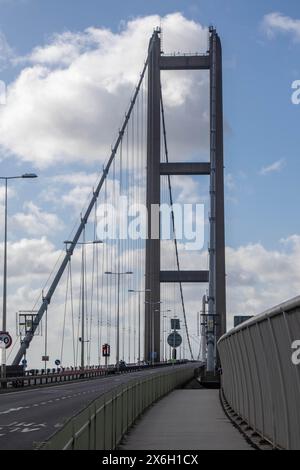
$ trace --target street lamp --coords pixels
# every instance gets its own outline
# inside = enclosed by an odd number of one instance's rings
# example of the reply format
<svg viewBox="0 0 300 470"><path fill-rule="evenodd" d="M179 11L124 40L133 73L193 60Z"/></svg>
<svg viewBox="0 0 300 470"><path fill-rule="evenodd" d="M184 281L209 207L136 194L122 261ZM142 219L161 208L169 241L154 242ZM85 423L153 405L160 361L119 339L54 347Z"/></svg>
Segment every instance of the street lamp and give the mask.
<svg viewBox="0 0 300 470"><path fill-rule="evenodd" d="M119 359L119 352L120 340L119 336L120 322L120 308L119 304L120 298L120 277L124 275L131 275L134 273L130 271L122 272L112 272L108 271L110 272L105 272L106 275L116 275L117 277L117 328L117 334L116 355L116 365L117 371L118 373L120 368Z"/></svg>
<svg viewBox="0 0 300 470"><path fill-rule="evenodd" d="M3 307L2 328L3 332L6 332L7 326L7 198L8 180L19 179L28 179L37 178L37 175L32 173L28 173L18 176L0 177L0 180L5 180L5 218L4 241L4 258L3 281ZM6 351L7 350L3 349L2 356L2 376L5 377L6 373L5 374L6 360Z"/></svg>
<svg viewBox="0 0 300 470"><path fill-rule="evenodd" d="M81 337L79 340L81 343L81 369L84 370L85 364L85 343L90 342L87 340L85 340L85 281L84 250L84 246L93 244L93 245L97 244L101 244L104 242L100 240L95 240L93 241L89 241L77 242L77 244L82 246L82 278L81 301L81 308L82 312L81 319ZM72 241L63 241L66 246L70 244L72 245L75 243Z"/></svg>
<svg viewBox="0 0 300 470"><path fill-rule="evenodd" d="M151 292L150 288L145 290L130 290L127 292L133 293L137 293L138 295L139 304L138 313L138 363L140 363L141 359L141 354L140 356L141 350L141 294L144 293Z"/></svg>
<svg viewBox="0 0 300 470"><path fill-rule="evenodd" d="M154 360L154 347L155 349L154 340L154 316L155 310L154 312L153 307L159 305L163 303L162 301L152 302L154 301L147 302L149 301L145 301L145 304L149 304L151 308L150 309L151 314L150 317L150 334L151 354L151 363L153 366ZM156 310L156 312L159 312L161 310Z"/></svg>
<svg viewBox="0 0 300 470"><path fill-rule="evenodd" d="M165 319L167 319L167 315L163 315L163 352L164 362L166 359L166 324ZM160 311L161 314L167 313L171 313L173 311L169 309L168 310Z"/></svg>
<svg viewBox="0 0 300 470"><path fill-rule="evenodd" d="M95 241L82 242L78 242L75 244L80 245L84 245L99 244L103 244L103 241L101 240L93 240ZM75 243L72 241L64 241L64 244L71 244L71 245Z"/></svg>

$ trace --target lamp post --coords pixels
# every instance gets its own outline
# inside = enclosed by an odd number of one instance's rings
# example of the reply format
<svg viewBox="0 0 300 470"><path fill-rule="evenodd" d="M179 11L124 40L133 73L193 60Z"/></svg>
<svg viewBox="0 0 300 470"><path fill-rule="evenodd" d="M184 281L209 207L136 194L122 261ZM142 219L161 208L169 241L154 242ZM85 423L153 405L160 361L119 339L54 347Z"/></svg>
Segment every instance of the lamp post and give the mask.
<svg viewBox="0 0 300 470"><path fill-rule="evenodd" d="M81 344L81 369L84 370L85 364L85 342L90 342L85 339L85 267L84 263L85 259L84 254L84 245L90 245L101 244L104 242L100 240L95 240L93 241L81 242L77 242L77 244L82 246L82 287L81 292L82 296L81 303L81 309L82 313L81 318L81 336L80 340ZM72 246L73 242L71 241L64 241L64 243L67 247L70 243Z"/></svg>
<svg viewBox="0 0 300 470"><path fill-rule="evenodd" d="M117 276L117 334L116 355L116 365L117 371L118 373L120 368L119 357L119 352L120 340L119 336L120 322L120 304L119 306L120 300L120 277L124 275L131 275L134 273L130 271L126 271L128 272L105 272L106 275L113 275Z"/></svg>
<svg viewBox="0 0 300 470"><path fill-rule="evenodd" d="M37 175L32 173L27 173L19 176L0 177L0 179L5 181L5 214L4 219L5 217L4 226L4 258L3 281L3 309L2 324L2 328L3 332L6 332L7 326L7 212L8 214L7 207L7 202L8 196L7 198L8 188L8 180L19 179L30 179L37 178ZM2 377L4 378L6 375L5 367L6 369L6 349L4 348L2 352Z"/></svg>
<svg viewBox="0 0 300 470"><path fill-rule="evenodd" d="M141 294L144 293L151 292L150 288L145 290L130 290L127 292L133 293L137 293L138 295L139 306L138 309L138 363L142 362L141 361L141 317Z"/></svg>
<svg viewBox="0 0 300 470"><path fill-rule="evenodd" d="M165 362L166 360L166 324L165 324L167 317L167 315L163 315L163 358ZM168 310L160 311L161 314L171 313L173 311L169 309Z"/></svg>
<svg viewBox="0 0 300 470"><path fill-rule="evenodd" d="M152 366L154 362L154 317L153 319L154 315L155 312L159 312L160 310L153 311L153 307L159 305L163 303L162 301L154 302L151 301L149 302L146 301L145 304L150 304L151 308L151 312L150 323L151 323L150 328L150 332L151 336L150 341L152 351L151 352L151 362Z"/></svg>

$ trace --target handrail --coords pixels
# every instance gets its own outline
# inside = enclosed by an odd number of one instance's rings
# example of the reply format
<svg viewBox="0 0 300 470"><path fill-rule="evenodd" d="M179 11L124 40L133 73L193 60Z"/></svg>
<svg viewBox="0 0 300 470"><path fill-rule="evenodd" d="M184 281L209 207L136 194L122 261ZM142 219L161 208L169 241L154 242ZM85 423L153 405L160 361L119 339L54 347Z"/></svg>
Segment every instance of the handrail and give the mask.
<svg viewBox="0 0 300 470"><path fill-rule="evenodd" d="M225 401L237 418L246 423L262 440L267 442L275 448L294 450L300 450L300 409L299 405L300 389L300 366L293 363L292 358L294 341L300 340L300 296L291 299L265 311L231 330L220 338L218 345L222 369L222 393Z"/></svg>
<svg viewBox="0 0 300 470"><path fill-rule="evenodd" d="M54 372L45 374L37 371L39 373L33 373L36 371L26 371L26 374L12 377L0 378L0 392L1 394L1 389L6 390L10 388L19 388L36 386L73 381L85 379L91 379L104 376L114 375L118 373L122 374L126 374L142 370L156 368L162 368L172 365L168 362L164 362L160 363L157 363L153 365L130 365L123 369L118 371L115 366L109 366L108 368L96 366L84 369L77 368L70 370L62 370L58 371L53 368ZM189 361L183 360L177 360L174 365L180 365L185 364Z"/></svg>
<svg viewBox="0 0 300 470"><path fill-rule="evenodd" d="M112 450L117 448L123 437L141 414L152 404L178 387L192 379L196 373L197 367L195 363L182 366L178 366L162 373L157 373L145 378L136 378L126 384L120 385L109 391L102 394L87 407L71 418L45 442L38 447L41 450Z"/></svg>
<svg viewBox="0 0 300 470"><path fill-rule="evenodd" d="M220 341L243 329L245 329L254 324L258 323L267 319L288 311L293 310L298 307L300 307L300 295L293 298L275 306L253 317L234 328L229 331L222 336L219 341Z"/></svg>

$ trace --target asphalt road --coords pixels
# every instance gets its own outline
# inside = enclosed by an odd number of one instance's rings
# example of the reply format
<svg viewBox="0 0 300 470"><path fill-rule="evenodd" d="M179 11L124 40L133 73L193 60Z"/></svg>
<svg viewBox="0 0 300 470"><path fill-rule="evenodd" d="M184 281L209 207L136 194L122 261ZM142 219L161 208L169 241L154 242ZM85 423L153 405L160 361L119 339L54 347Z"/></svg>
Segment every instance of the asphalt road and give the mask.
<svg viewBox="0 0 300 470"><path fill-rule="evenodd" d="M57 429L61 427L66 420L76 414L103 393L121 384L129 381L136 377L142 377L146 375L167 372L171 367L165 367L165 368L153 369L115 376L103 377L87 381L69 383L55 386L43 387L32 389L26 389L21 391L5 393L0 395L0 450L23 450L35 448L37 443L46 441ZM184 366L172 366L175 367L186 367Z"/></svg>

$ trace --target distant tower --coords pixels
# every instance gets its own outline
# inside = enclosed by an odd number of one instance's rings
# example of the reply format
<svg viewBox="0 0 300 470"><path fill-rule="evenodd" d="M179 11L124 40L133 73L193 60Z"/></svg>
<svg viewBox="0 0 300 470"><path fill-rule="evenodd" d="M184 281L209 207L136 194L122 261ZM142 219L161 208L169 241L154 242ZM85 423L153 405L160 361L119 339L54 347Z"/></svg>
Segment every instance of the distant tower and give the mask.
<svg viewBox="0 0 300 470"><path fill-rule="evenodd" d="M157 307L160 301L160 283L185 282L209 282L208 314L213 326L211 339L213 343L212 354L209 369L215 368L215 358L216 342L226 330L225 243L224 218L224 184L223 139L222 66L222 52L220 38L212 26L209 30L209 50L207 54L201 55L186 55L166 56L161 54L161 41L159 29L155 31L150 41L148 61L148 108L147 131L147 198L148 220L148 239L146 243L146 289L150 291L146 293L145 326L145 359L160 360L160 315ZM160 230L159 226L160 218L159 214L151 209L160 205L160 175L203 175L210 176L210 224L209 271L160 271ZM210 70L210 162L161 163L160 149L161 135L160 70Z"/></svg>

